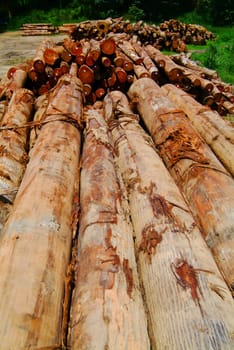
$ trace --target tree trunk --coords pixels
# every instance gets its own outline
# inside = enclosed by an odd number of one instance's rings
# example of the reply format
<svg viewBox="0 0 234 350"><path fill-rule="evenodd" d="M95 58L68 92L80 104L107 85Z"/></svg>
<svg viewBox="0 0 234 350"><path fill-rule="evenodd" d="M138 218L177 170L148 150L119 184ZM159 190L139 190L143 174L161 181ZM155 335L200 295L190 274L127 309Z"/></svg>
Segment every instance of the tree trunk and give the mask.
<svg viewBox="0 0 234 350"><path fill-rule="evenodd" d="M115 146L116 161L121 173L128 195L131 216L136 236L135 240L137 259L147 305L152 349L210 349L215 342L221 348L231 348L233 344L230 327L233 320L230 310L233 306L232 297L202 236L195 224L188 208L178 189L155 150L152 140L139 126L136 115L132 113L128 105L127 98L120 92L115 91L105 96L106 113ZM224 299L218 295L219 288L224 288ZM118 117L118 120L110 120L114 117Z"/></svg>
<svg viewBox="0 0 234 350"><path fill-rule="evenodd" d="M162 89L167 95L176 105L177 107L182 109L186 114L196 129L226 167L231 173L234 177L234 129L225 122L216 112L206 108L181 89L179 89L172 85L167 84L162 87Z"/></svg>
<svg viewBox="0 0 234 350"><path fill-rule="evenodd" d="M136 105L154 141L159 153L176 182L183 192L208 244L213 251L217 262L224 275L229 286L234 292L234 267L233 263L234 257L234 182L225 169L193 128L183 112L176 107L157 84L151 79L144 78L133 83L129 90L129 96Z"/></svg>
<svg viewBox="0 0 234 350"><path fill-rule="evenodd" d="M22 126L29 121L32 113L34 102L34 96L32 91L21 88L15 92L9 104L7 111L2 120L0 129L2 128L0 135L0 231L1 231L12 209L12 205L16 194L24 173L28 159L26 151L28 131L28 128Z"/></svg>
<svg viewBox="0 0 234 350"><path fill-rule="evenodd" d="M27 72L31 66L31 64L30 63L26 63L24 64L18 64L20 65L14 67L14 72L13 72L9 74L10 79L7 76L2 79L0 86L0 98L1 100L4 95L8 101L9 100L10 100L13 94L17 89L22 88L24 87L27 77Z"/></svg>
<svg viewBox="0 0 234 350"><path fill-rule="evenodd" d="M158 67L160 67L164 70L170 81L178 81L182 74L183 68L178 65L174 62L169 57L165 55L159 50L150 45L148 45L144 48L152 60L156 63Z"/></svg>
<svg viewBox="0 0 234 350"><path fill-rule="evenodd" d="M66 271L70 257L72 235L76 229L77 205L79 171L78 173L80 142L80 132L77 127L80 123L82 108L81 83L77 78L67 75L61 79L52 94L46 117L47 124L43 125L34 148L18 193L16 197L12 214L9 218L1 238L0 247L0 313L5 316L0 325L1 346L2 350L16 349L20 350L33 349L46 349L61 348L61 337L62 309Z"/></svg>
<svg viewBox="0 0 234 350"><path fill-rule="evenodd" d="M31 150L35 144L40 131L41 127L40 123L42 123L46 116L46 110L48 106L48 100L49 94L45 94L43 95L38 97L35 101L35 111L33 121L34 122L38 123L38 125L35 125L31 128L29 140L29 149Z"/></svg>
<svg viewBox="0 0 234 350"><path fill-rule="evenodd" d="M82 166L80 188L81 186L81 207L80 224L78 240L78 269L76 285L73 297L71 312L71 349L78 350L109 349L113 350L124 349L150 349L147 331L147 324L140 292L134 253L133 233L132 228L126 217L126 204L121 192L114 168L113 151L108 135L108 130L104 120L102 110L91 106L85 114L87 124L82 159Z"/></svg>

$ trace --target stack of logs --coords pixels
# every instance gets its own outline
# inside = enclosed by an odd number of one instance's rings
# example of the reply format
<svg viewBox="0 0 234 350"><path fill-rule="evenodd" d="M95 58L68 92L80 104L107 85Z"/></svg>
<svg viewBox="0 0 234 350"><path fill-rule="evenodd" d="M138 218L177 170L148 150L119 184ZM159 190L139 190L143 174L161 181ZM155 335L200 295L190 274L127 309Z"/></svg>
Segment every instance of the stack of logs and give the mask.
<svg viewBox="0 0 234 350"><path fill-rule="evenodd" d="M50 35L56 33L56 27L50 23L27 23L23 24L21 28L20 28L22 37L23 36L44 35Z"/></svg>
<svg viewBox="0 0 234 350"><path fill-rule="evenodd" d="M153 24L151 25L141 21L132 24L129 20L123 20L123 17L114 19L110 18L104 20L92 21L87 21L79 23L71 32L71 37L75 40L79 40L82 38L93 38L100 39L104 37L109 33L124 33L130 35L128 37L137 36L138 40L145 44L151 44L160 50L164 49L179 52L185 52L187 49L185 44L190 44L205 45L207 40L215 40L215 35L202 26L194 24L186 24L174 19L169 20L162 23L158 26Z"/></svg>
<svg viewBox="0 0 234 350"><path fill-rule="evenodd" d="M141 21L133 23L120 17L121 18L109 18L102 20L85 21L78 24L73 23L69 23L56 27L49 23L29 24L25 24L21 27L22 35L45 35L53 33L65 33L70 34L73 40L77 41L83 38L93 38L99 40L104 38L109 33L124 33L131 37L135 35L143 44L151 44L160 50L164 49L179 52L186 52L187 50L186 44L205 45L208 40L215 40L215 35L204 27L200 25L192 24L186 24L174 19L169 20L162 23L158 26L153 24L151 25Z"/></svg>
<svg viewBox="0 0 234 350"><path fill-rule="evenodd" d="M68 38L56 45L50 40L43 41L38 49L32 62L25 62L9 71L1 86L0 183L0 312L3 316L0 325L1 350L15 349L20 350L91 350L98 349L125 350L188 349L234 349L234 311L234 162L234 129L216 112L198 102L194 97L212 96L216 105L224 98L232 105L230 87L219 80L215 72L197 67L193 62L182 57L183 63L179 64L179 57L169 58L154 47L112 33L100 41L83 39L75 41Z"/></svg>
<svg viewBox="0 0 234 350"><path fill-rule="evenodd" d="M234 97L232 86L221 81L215 71L200 66L183 54L175 55L170 57L164 54L152 45L144 45L134 37L130 39L125 33L109 33L103 40L89 39L74 40L70 38L66 38L56 45L53 40L47 39L41 42L32 61L23 63L15 67L10 68L7 75L9 79L4 79L0 87L0 98L4 96L11 96L14 85L28 88L32 90L36 96L46 93L55 86L59 78L69 71L71 63L75 62L78 66L78 76L83 83L86 103L92 104L98 99L102 99L108 91L116 90L127 91L134 80L144 77L150 77L161 86L167 83L172 83L188 93L200 103L213 109L223 116L234 113Z"/></svg>

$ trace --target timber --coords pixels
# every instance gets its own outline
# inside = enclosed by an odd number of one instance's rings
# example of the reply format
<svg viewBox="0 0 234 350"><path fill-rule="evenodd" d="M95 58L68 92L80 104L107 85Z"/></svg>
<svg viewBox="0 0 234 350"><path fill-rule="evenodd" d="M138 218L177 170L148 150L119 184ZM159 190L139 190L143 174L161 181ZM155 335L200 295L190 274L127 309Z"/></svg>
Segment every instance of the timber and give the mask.
<svg viewBox="0 0 234 350"><path fill-rule="evenodd" d="M20 87L14 94L5 113L1 122L1 127L2 129L0 135L0 233L12 209L12 205L13 203L24 173L28 159L27 152L27 144L28 128L23 127L29 120L32 114L34 101L34 96L31 91ZM4 129L5 126L11 129Z"/></svg>
<svg viewBox="0 0 234 350"><path fill-rule="evenodd" d="M8 205L9 212L0 211L3 218L0 239L0 311L3 316L0 326L1 350L105 350L214 349L233 350L234 240L233 131L234 87L222 81L214 71L202 67L190 59L185 43L204 43L215 37L203 27L185 24L173 19L156 26L139 21L133 23L120 17L63 25L69 37L57 43L48 38L39 45L33 59L11 67L0 82L0 116L4 121L0 126L0 141L6 135L0 167L10 188L0 190L1 209ZM18 105L12 110L16 95L24 90L28 92L28 103ZM160 52L164 48L181 53L169 57ZM22 162L15 162L19 154L23 155ZM11 118L4 119L12 109Z"/></svg>
<svg viewBox="0 0 234 350"><path fill-rule="evenodd" d="M149 323L152 349L172 348L176 350L185 349L208 349L213 340L223 348L232 346L233 341L229 335L231 317L229 308L232 303L231 293L222 281L222 277L212 256L201 234L196 226L188 208L178 188L156 152L152 141L139 125L137 115L133 114L128 104L126 96L121 92L113 91L104 98L105 108L105 116L108 122L111 132L115 149L116 162L120 171L129 199L130 212L136 237L136 252L140 275L142 281L149 318ZM211 292L211 286L217 285L221 282L225 290L226 300L219 298L216 293ZM227 329L227 338L220 337L216 324ZM186 273L193 274L194 279L191 284L186 284L187 278ZM206 326L207 332L201 330ZM200 327L193 326L198 323ZM184 335L178 338L178 334Z"/></svg>
<svg viewBox="0 0 234 350"><path fill-rule="evenodd" d="M208 145L212 148L218 157L234 177L234 160L233 156L234 152L234 128L230 126L219 116L217 112L211 110L203 106L186 93L172 85L167 84L162 87L162 90L166 92L167 96L180 108L184 111L196 129L204 139Z"/></svg>
<svg viewBox="0 0 234 350"><path fill-rule="evenodd" d="M47 123L43 125L35 145L22 182L14 203L14 209L1 236L0 253L0 291L1 299L0 306L1 314L5 315L0 325L1 343L1 350L17 349L46 348L51 349L59 344L62 346L62 316L64 292L64 283L71 251L71 242L77 222L73 222L77 209L78 184L79 176L78 170L80 143L80 131L73 123L79 126L82 113L81 83L77 78L67 74L59 82L51 97L46 116Z"/></svg>
<svg viewBox="0 0 234 350"><path fill-rule="evenodd" d="M82 155L81 187L81 194L80 201L81 209L77 253L78 260L77 283L73 294L70 330L71 336L70 345L73 350L88 350L109 348L114 350L121 348L142 350L150 348L147 329L146 317L140 292L135 259L132 227L126 216L125 202L122 196L114 165L113 148L108 135L108 129L103 117L103 110L96 104L85 111L86 126L84 146Z"/></svg>
<svg viewBox="0 0 234 350"><path fill-rule="evenodd" d="M182 191L190 207L195 218L200 227L209 246L212 250L219 266L230 288L233 293L234 279L234 269L232 263L234 256L234 181L210 149L188 121L183 111L177 108L158 85L152 79L146 78L142 78L131 85L128 94L141 116L154 141L158 151L176 182Z"/></svg>

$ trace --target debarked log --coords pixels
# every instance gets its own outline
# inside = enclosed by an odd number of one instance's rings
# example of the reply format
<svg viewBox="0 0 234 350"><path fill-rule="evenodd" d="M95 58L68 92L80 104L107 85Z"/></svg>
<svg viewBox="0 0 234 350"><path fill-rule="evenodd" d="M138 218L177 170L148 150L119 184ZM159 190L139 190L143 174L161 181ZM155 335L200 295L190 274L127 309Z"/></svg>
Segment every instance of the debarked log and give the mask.
<svg viewBox="0 0 234 350"><path fill-rule="evenodd" d="M3 96L8 100L10 100L13 94L17 89L22 88L24 87L26 82L27 76L27 69L24 69L19 66L14 72L15 73L11 75L10 79L6 77L3 82L4 83L0 84L0 100ZM29 67L30 63L28 66Z"/></svg>
<svg viewBox="0 0 234 350"><path fill-rule="evenodd" d="M167 95L176 105L177 107L182 109L186 114L196 129L202 137L215 153L229 171L234 177L234 128L226 123L224 119L216 112L202 105L194 99L188 94L182 90L170 84L167 84L162 87L162 89Z"/></svg>
<svg viewBox="0 0 234 350"><path fill-rule="evenodd" d="M234 265L233 265L234 253L234 180L215 156L208 146L194 129L182 110L177 108L158 85L152 80L147 78L143 78L133 83L129 90L129 96L133 102L135 102L138 110L143 120L153 139L159 153L176 182L184 194L187 201L197 222L199 225L208 244L212 250L218 264L231 290L234 291Z"/></svg>
<svg viewBox="0 0 234 350"><path fill-rule="evenodd" d="M212 343L224 349L231 349L233 345L233 340L230 334L233 326L233 321L230 311L234 306L231 294L222 277L210 251L197 227L191 214L178 188L155 150L152 140L139 125L138 116L133 114L128 104L126 96L120 92L115 91L108 94L105 98L105 114L112 134L117 164L120 170L128 195L131 216L136 237L135 243L139 271L144 291L145 299L147 305L152 349L205 349L212 348Z"/></svg>
<svg viewBox="0 0 234 350"><path fill-rule="evenodd" d="M0 244L0 313L5 316L0 325L1 350L16 349L21 350L32 349L44 349L61 348L63 334L61 330L65 277L70 257L72 237L76 229L78 193L79 169L80 133L79 126L82 113L82 106L81 81L76 77L67 74L58 83L50 98L50 103L47 110L46 123L42 127L15 200L14 207L2 234Z"/></svg>
<svg viewBox="0 0 234 350"><path fill-rule="evenodd" d="M31 91L23 88L20 88L14 93L1 122L0 133L0 233L12 209L12 205L25 170L28 159L27 152L27 144L28 128L24 126L29 120L32 114L34 102L34 96Z"/></svg>
<svg viewBox="0 0 234 350"><path fill-rule="evenodd" d="M126 213L127 207L123 206L125 201L122 195L115 171L113 155L113 148L108 136L108 129L103 116L103 111L97 104L85 110L86 130L81 166L80 195L80 203L81 209L78 242L78 271L71 309L70 338L70 345L73 350L116 349L150 349L147 328L146 316L140 291L135 259L132 227L127 218Z"/></svg>

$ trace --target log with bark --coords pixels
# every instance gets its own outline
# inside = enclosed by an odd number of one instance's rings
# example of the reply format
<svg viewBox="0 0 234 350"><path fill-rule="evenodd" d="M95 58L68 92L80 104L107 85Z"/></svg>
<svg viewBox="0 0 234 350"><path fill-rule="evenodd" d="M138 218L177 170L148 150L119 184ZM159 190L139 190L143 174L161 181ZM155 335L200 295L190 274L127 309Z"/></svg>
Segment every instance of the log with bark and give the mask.
<svg viewBox="0 0 234 350"><path fill-rule="evenodd" d="M166 92L167 96L175 103L177 107L183 110L191 121L193 125L202 137L215 153L229 171L234 177L234 160L233 156L234 152L234 128L230 126L219 116L217 112L213 111L208 108L206 108L199 103L188 94L182 90L170 84L167 84L162 87L162 91Z"/></svg>
<svg viewBox="0 0 234 350"><path fill-rule="evenodd" d="M179 80L179 78L182 74L182 68L180 67L176 64L167 56L162 53L151 45L147 45L145 48L146 51L151 58L157 65L160 68L164 70L167 76L170 81L175 82Z"/></svg>
<svg viewBox="0 0 234 350"><path fill-rule="evenodd" d="M188 55L184 53L180 53L182 54L174 55L170 56L172 60L181 65L187 68L189 68L198 73L201 77L209 79L217 79L218 77L218 75L216 71L205 67L200 66L197 62L191 59L190 59L189 55Z"/></svg>
<svg viewBox="0 0 234 350"><path fill-rule="evenodd" d="M101 20L85 21L78 24L76 26L70 33L72 39L77 40L84 38L95 38L99 40L110 34L126 34L131 36L135 36L144 44L151 44L160 49L164 48L178 52L187 51L186 43L190 43L204 45L206 41L215 39L214 34L210 32L205 28L201 26L190 24L185 24L177 21L177 27L175 24L176 20L170 20L175 23L171 25L165 22L158 26L154 25L150 25L141 21L131 24L129 20L123 20L123 18L106 18L108 19Z"/></svg>
<svg viewBox="0 0 234 350"><path fill-rule="evenodd" d="M11 67L6 74L2 79L0 83L0 100L3 99L10 100L13 94L17 89L25 87L27 78L27 75L32 66L32 61L28 60L24 62Z"/></svg>
<svg viewBox="0 0 234 350"><path fill-rule="evenodd" d="M56 88L51 94L46 117L46 123L42 126L39 136L35 145L22 182L16 197L12 213L9 218L1 237L0 248L0 307L1 313L4 317L0 325L1 343L1 350L16 349L20 350L33 349L51 349L62 348L62 338L65 331L66 322L62 322L62 318L66 313L66 306L64 295L66 272L70 258L72 238L76 230L78 205L79 159L81 137L79 129L82 112L82 104L81 83L78 78L71 75L67 75L61 78Z"/></svg>
<svg viewBox="0 0 234 350"><path fill-rule="evenodd" d="M234 180L215 156L208 146L194 129L182 110L177 108L163 91L152 79L146 78L142 78L131 85L128 94L132 101L135 105L152 137L159 153L176 182L182 191L198 223L209 246L212 250L216 260L232 292L234 292L234 269L232 261L234 257Z"/></svg>
<svg viewBox="0 0 234 350"><path fill-rule="evenodd" d="M113 152L113 147L108 136L109 132L103 117L101 106L97 104L85 110L86 129L81 167L80 194L80 203L81 209L77 252L78 260L77 266L78 270L71 308L70 337L70 345L72 349L77 350L87 349L91 350L108 348L112 350L121 348L132 349L150 349L147 328L146 316L140 291L134 252L133 229L127 217L127 204L121 192L114 165Z"/></svg>
<svg viewBox="0 0 234 350"><path fill-rule="evenodd" d="M0 128L0 233L12 209L13 203L24 173L28 159L27 152L27 143L28 129L24 125L28 122L32 115L34 100L34 96L32 92L23 88L21 88L15 92L3 117Z"/></svg>
<svg viewBox="0 0 234 350"><path fill-rule="evenodd" d="M33 121L30 132L29 139L29 150L31 150L35 144L40 131L41 127L46 115L46 111L48 104L48 100L49 94L42 94L44 95L38 97L35 101L35 105L34 106L35 110L34 114Z"/></svg>
<svg viewBox="0 0 234 350"><path fill-rule="evenodd" d="M230 334L233 326L233 319L228 308L233 307L232 297L202 236L195 224L192 216L179 190L155 150L152 140L138 124L138 118L129 107L126 96L120 92L115 91L108 94L104 99L105 107L105 114L113 138L116 161L121 173L124 185L128 195L131 216L136 237L135 243L139 274L142 281L149 321L149 331L152 349L204 349L212 347L212 343L219 344L219 348L232 348L233 340ZM224 330L221 335L219 331L220 327ZM223 290L222 298L219 294Z"/></svg>

